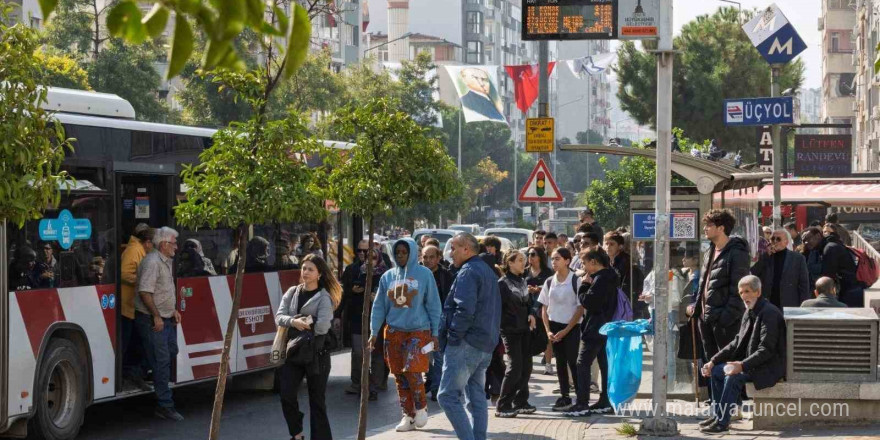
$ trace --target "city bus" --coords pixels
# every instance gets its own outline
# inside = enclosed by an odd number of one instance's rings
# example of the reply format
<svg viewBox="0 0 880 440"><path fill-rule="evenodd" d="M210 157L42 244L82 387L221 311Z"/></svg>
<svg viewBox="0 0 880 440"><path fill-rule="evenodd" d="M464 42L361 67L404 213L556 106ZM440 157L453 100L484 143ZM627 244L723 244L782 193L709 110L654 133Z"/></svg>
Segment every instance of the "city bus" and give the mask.
<svg viewBox="0 0 880 440"><path fill-rule="evenodd" d="M238 263L235 230L230 228L188 230L176 226L172 208L187 195L179 176L183 164L197 164L199 153L212 145L213 129L138 122L131 104L115 95L50 88L47 107L65 127L67 136L76 139L74 152L65 157L62 167L73 179L71 188L62 191L60 204L45 208L42 218L22 225L0 224L0 292L0 358L0 435L22 436L29 427L48 440L74 439L89 404L144 394L140 389L124 389L122 384L120 285L120 257L136 225L143 222L154 228L169 226L179 230L179 249L175 261L177 307L183 319L177 327L179 352L172 364L173 387L216 379L234 288L234 265ZM299 272L292 256L304 236L322 243L321 253L339 270L350 256L356 224L329 204L330 220L319 224L276 223L252 226L248 234L247 270L230 359L231 375L270 370L269 354L275 333L274 315L284 291L298 282ZM197 273L181 263L184 249L196 249L204 261ZM326 146L348 149L350 144L325 141ZM30 272L36 263L40 269L41 273Z"/></svg>

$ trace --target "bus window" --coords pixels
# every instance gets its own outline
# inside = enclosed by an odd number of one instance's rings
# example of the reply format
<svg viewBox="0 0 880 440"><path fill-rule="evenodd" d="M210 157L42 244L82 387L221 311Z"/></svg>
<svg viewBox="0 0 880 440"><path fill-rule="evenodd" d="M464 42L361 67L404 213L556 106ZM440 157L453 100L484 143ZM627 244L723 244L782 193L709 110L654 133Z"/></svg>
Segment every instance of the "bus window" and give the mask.
<svg viewBox="0 0 880 440"><path fill-rule="evenodd" d="M235 235L235 230L227 228L220 229L201 229L194 231L182 229L178 239L179 249L177 273L179 277L204 276L220 275L227 274L228 269L235 263L237 254Z"/></svg>
<svg viewBox="0 0 880 440"><path fill-rule="evenodd" d="M45 230L42 238L39 229L40 219L26 222L22 228L10 227L7 245L9 260L9 290L17 290L74 287L115 283L116 259L115 231L113 225L113 205L110 194L87 179L78 180L71 191L63 190L59 206L45 209L42 219L52 220L51 225L60 225L58 219L64 209L75 219L88 219L91 226L91 233L87 239L72 239L69 227L59 231L57 235L47 236Z"/></svg>

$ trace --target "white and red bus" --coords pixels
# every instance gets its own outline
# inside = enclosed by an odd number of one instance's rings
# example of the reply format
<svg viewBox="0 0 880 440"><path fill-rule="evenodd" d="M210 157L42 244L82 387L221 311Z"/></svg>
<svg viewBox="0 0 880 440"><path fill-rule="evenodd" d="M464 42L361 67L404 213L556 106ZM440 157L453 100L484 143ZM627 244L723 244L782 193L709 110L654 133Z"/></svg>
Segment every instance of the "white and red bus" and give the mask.
<svg viewBox="0 0 880 440"><path fill-rule="evenodd" d="M182 164L198 162L198 153L211 145L212 129L137 122L131 105L119 96L51 88L48 106L75 141L75 152L65 159L63 167L77 182L71 191L63 190L60 205L45 209L43 218L23 225L0 225L0 312L0 435L23 435L29 426L45 439L74 439L90 404L145 393L122 388L120 284L119 259L136 224L145 223L152 227L171 226L180 231L180 249L184 249L188 240L197 240L205 257L210 259L216 274L188 273L176 259L178 306L183 322L177 327L179 352L172 366L172 382L179 386L216 378L228 316L231 310L234 275L227 275L238 252L232 248L236 238L232 229L200 229L196 232L176 227L172 209L186 194L178 179ZM247 252L260 259L247 262L241 306L230 361L232 375L270 369L268 356L275 333L274 315L283 292L298 281L299 274L289 257L302 235L312 233L324 244L323 251L332 265L341 267L343 246L350 247L356 224L336 211L328 222L309 225L278 223L251 227L249 241L260 252ZM92 231L75 229L87 218ZM46 277L32 268L51 268ZM341 149L347 144L325 142Z"/></svg>

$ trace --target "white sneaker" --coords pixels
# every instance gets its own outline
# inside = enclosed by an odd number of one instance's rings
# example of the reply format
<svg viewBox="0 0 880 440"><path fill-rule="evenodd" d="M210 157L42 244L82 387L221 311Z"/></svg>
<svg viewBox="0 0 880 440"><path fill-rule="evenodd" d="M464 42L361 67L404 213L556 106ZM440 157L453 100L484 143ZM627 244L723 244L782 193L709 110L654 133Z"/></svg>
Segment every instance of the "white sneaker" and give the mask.
<svg viewBox="0 0 880 440"><path fill-rule="evenodd" d="M414 419L408 416L404 416L401 421L396 427L395 430L398 432L405 432L410 431L415 429Z"/></svg>
<svg viewBox="0 0 880 440"><path fill-rule="evenodd" d="M545 365L545 375L554 375L556 374L554 370L554 368L552 364L549 363Z"/></svg>
<svg viewBox="0 0 880 440"><path fill-rule="evenodd" d="M414 420L414 424L416 428L422 428L426 425L428 420L428 416L426 408L417 410Z"/></svg>

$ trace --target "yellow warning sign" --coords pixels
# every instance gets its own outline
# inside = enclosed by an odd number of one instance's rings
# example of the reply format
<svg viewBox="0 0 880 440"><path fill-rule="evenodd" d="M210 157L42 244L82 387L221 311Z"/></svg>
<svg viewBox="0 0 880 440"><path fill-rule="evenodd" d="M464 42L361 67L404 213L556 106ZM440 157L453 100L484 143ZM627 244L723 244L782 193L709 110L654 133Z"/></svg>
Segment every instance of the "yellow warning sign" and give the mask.
<svg viewBox="0 0 880 440"><path fill-rule="evenodd" d="M526 152L533 153L548 153L554 151L555 139L555 123L553 118L547 117L543 118L528 118L526 121Z"/></svg>

